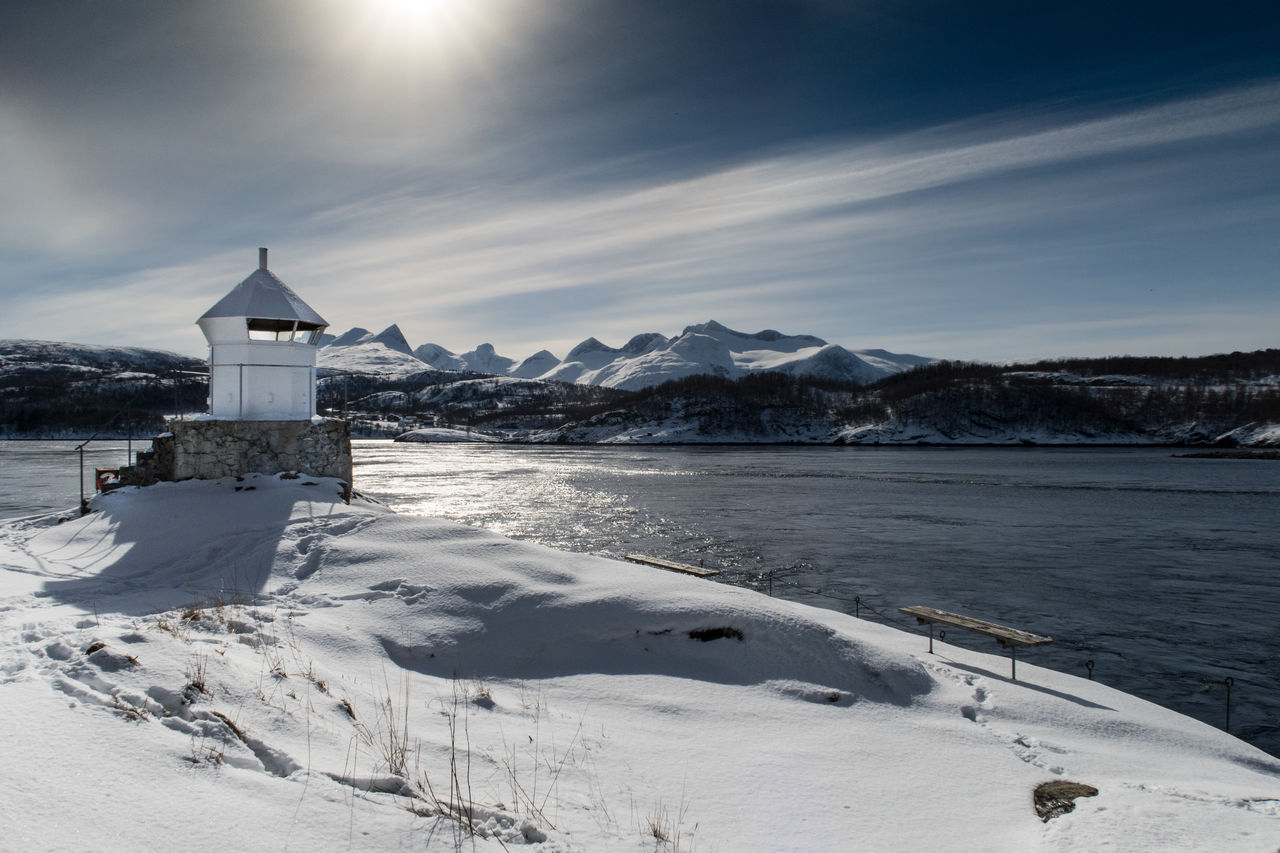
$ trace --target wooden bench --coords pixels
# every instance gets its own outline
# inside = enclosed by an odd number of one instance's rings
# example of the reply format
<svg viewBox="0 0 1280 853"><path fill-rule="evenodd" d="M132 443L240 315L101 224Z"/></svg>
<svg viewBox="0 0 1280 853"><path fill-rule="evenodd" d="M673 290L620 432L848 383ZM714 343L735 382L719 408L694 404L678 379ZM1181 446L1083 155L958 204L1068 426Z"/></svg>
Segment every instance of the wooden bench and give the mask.
<svg viewBox="0 0 1280 853"><path fill-rule="evenodd" d="M994 637L1001 645L1010 649L1012 662L1011 673L1012 680L1016 681L1016 648L1020 646L1024 647L1045 645L1052 643L1052 638L965 616L922 606L899 607L899 612L916 618L918 624L929 624L929 652L933 654L933 625L936 623L968 630Z"/></svg>
<svg viewBox="0 0 1280 853"><path fill-rule="evenodd" d="M640 555L626 555L626 559L633 562L701 577L711 577L720 573L716 570L703 568Z"/></svg>

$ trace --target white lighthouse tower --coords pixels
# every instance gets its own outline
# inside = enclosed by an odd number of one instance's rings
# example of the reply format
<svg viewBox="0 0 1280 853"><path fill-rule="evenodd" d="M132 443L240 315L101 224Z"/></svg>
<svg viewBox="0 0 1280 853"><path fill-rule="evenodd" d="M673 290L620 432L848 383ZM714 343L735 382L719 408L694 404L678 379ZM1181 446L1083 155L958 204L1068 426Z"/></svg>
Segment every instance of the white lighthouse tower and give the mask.
<svg viewBox="0 0 1280 853"><path fill-rule="evenodd" d="M267 268L267 248L259 248L259 267L196 321L210 344L209 405L212 420L308 421L316 414L315 372L316 344L328 323Z"/></svg>
<svg viewBox="0 0 1280 853"><path fill-rule="evenodd" d="M342 420L316 418L316 389L315 368L317 343L328 323L267 269L267 248L259 249L259 268L196 321L210 344L210 416L169 421L168 430L152 439L152 450L140 452L134 465L121 469L119 485L145 486L158 482L270 475L328 477L340 481L344 500L350 497L353 468L349 424Z"/></svg>

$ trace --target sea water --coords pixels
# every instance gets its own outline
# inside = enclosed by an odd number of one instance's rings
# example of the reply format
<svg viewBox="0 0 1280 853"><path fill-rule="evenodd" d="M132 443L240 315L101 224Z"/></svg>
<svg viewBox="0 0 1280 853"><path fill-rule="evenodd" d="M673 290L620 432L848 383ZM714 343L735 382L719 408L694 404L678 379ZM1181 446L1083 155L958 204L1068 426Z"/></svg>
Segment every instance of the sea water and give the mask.
<svg viewBox="0 0 1280 853"><path fill-rule="evenodd" d="M87 442L59 440L27 441L0 441L0 520L47 512L75 510L82 496L92 498L96 492L95 469L99 467L119 467L127 464L139 450L147 449L149 442L104 440Z"/></svg>
<svg viewBox="0 0 1280 853"><path fill-rule="evenodd" d="M1169 449L732 447L634 447L425 444L355 441L356 488L402 513L444 517L557 548L616 556L637 553L720 569L720 580L917 631L924 630L896 612L901 605L927 605L1051 636L1054 644L1023 651L1020 660L1086 676L1125 690L1218 726L1226 723L1227 677L1231 678L1231 732L1274 754L1280 754L1280 587L1280 462L1182 458ZM79 484L73 443L0 442L0 517L75 506ZM944 641L1001 654L993 639L954 629ZM98 445L95 463L126 452L123 442ZM1009 677L1003 665L992 676Z"/></svg>

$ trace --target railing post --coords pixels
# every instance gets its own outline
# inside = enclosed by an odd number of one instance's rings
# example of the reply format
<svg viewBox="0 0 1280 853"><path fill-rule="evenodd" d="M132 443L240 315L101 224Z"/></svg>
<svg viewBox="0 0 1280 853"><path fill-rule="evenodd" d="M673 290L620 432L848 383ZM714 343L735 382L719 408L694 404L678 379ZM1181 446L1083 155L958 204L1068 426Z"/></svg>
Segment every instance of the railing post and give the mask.
<svg viewBox="0 0 1280 853"><path fill-rule="evenodd" d="M78 447L79 459L80 500L80 510L82 516L87 514L87 501L85 496L84 483L84 445L83 443Z"/></svg>

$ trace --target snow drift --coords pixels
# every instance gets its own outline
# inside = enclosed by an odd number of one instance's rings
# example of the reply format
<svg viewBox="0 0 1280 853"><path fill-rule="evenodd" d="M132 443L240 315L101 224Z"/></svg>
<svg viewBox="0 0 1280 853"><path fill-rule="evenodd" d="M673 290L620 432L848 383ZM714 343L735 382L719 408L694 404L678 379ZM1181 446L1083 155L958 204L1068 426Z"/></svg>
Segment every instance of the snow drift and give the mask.
<svg viewBox="0 0 1280 853"><path fill-rule="evenodd" d="M1109 688L1023 662L1018 683L1006 679L1007 660L939 643L931 656L921 636L694 578L513 541L471 527L395 514L363 498L345 506L337 481L282 476L131 488L98 498L85 518L36 517L0 526L0 699L15 737L6 746L4 839L22 850L134 849L170 835L188 848L457 849L474 830L476 850L528 845L544 850L722 849L752 851L867 849L1029 850L1134 849L1261 849L1273 844L1280 810L1280 761L1215 729ZM1081 782L1100 791L1047 824L1033 810L1032 789L1055 778Z"/></svg>

